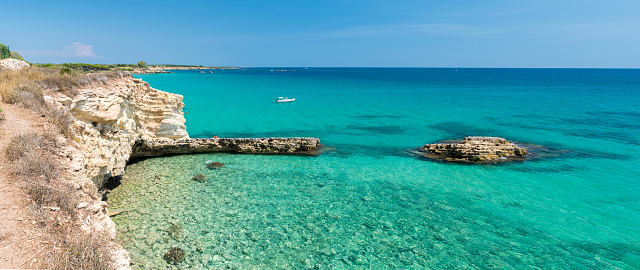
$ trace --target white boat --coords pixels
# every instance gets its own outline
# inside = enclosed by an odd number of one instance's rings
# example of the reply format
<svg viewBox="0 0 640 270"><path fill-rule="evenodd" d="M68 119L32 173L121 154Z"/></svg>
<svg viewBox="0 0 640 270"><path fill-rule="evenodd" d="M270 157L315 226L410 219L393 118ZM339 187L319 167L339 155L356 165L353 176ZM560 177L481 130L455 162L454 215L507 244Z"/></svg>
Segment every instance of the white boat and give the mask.
<svg viewBox="0 0 640 270"><path fill-rule="evenodd" d="M295 98L290 99L287 97L278 97L278 100L277 98L276 102L281 103L287 102L291 102L295 101Z"/></svg>

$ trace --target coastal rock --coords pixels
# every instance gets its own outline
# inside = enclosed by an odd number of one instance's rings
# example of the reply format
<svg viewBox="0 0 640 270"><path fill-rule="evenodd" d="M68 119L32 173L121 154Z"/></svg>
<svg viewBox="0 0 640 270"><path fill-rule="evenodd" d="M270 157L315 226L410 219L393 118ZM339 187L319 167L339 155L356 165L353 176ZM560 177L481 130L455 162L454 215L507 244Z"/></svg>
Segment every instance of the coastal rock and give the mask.
<svg viewBox="0 0 640 270"><path fill-rule="evenodd" d="M220 162L212 162L207 164L207 168L212 169L219 169L224 167L226 165Z"/></svg>
<svg viewBox="0 0 640 270"><path fill-rule="evenodd" d="M183 235L183 230L182 226L176 225L177 224L172 224L167 231L170 237L171 236L174 240L178 241L182 241Z"/></svg>
<svg viewBox="0 0 640 270"><path fill-rule="evenodd" d="M58 93L48 99L69 111L75 119L76 136L75 141L83 151L84 155L83 159L87 174L98 187L102 186L107 178L124 175L124 168L132 153L132 147L141 137L175 139L188 138L182 109L184 105L182 101L183 96L158 90L150 87L148 83L124 73L121 77L106 82L92 83L79 90L77 95L71 97Z"/></svg>
<svg viewBox="0 0 640 270"><path fill-rule="evenodd" d="M173 247L172 249L167 252L164 256L164 259L169 263L174 263L172 264L178 263L184 260L186 256L186 252L183 250L177 247Z"/></svg>
<svg viewBox="0 0 640 270"><path fill-rule="evenodd" d="M207 178L205 175L201 174L198 174L192 179L201 183L202 183L206 182Z"/></svg>
<svg viewBox="0 0 640 270"><path fill-rule="evenodd" d="M0 59L0 70L5 69L15 70L19 70L25 68L29 68L30 66L27 62L15 59L9 58L7 59Z"/></svg>
<svg viewBox="0 0 640 270"><path fill-rule="evenodd" d="M228 138L196 139L190 138L171 140L160 138L143 138L136 143L133 147L132 157L147 157L177 154L224 152L254 154L281 154L304 155L315 155L319 154L320 146L320 140L317 138Z"/></svg>
<svg viewBox="0 0 640 270"><path fill-rule="evenodd" d="M527 150L507 141L506 139L497 137L465 137L462 142L427 144L420 149L424 156L431 158L454 162L466 162L481 163L522 159L526 156Z"/></svg>

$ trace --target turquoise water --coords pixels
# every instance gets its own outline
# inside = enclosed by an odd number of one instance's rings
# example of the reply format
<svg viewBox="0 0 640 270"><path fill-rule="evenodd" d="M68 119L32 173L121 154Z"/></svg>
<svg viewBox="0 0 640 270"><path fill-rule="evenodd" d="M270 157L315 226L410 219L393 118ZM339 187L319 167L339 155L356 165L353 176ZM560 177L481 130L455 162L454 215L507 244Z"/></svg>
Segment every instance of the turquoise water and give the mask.
<svg viewBox="0 0 640 270"><path fill-rule="evenodd" d="M189 155L148 159L129 166L120 186L110 194L110 209L129 210L113 218L125 247L131 254L135 268L236 269L640 269L640 168L637 154L640 149L640 70L592 69L414 69L295 68L291 73L254 68L200 73L196 71L181 71L171 74L138 75L155 88L184 95L187 129L192 137L248 137L299 136L320 138L327 151L318 157L215 154ZM525 162L500 165L461 165L430 161L412 155L411 149L446 139L459 139L469 135L502 137L535 146L535 157ZM162 257L173 246L186 250L186 260L170 266ZM227 164L218 171L205 168L210 160ZM296 97L294 103L275 104L278 96ZM209 177L206 184L191 180L199 172Z"/></svg>

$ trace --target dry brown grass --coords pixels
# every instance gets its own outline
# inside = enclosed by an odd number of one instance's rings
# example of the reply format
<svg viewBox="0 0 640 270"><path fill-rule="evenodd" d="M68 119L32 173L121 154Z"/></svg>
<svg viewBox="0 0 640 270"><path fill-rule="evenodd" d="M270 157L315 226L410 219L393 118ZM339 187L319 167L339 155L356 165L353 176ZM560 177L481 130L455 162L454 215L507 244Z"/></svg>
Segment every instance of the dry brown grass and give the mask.
<svg viewBox="0 0 640 270"><path fill-rule="evenodd" d="M44 207L57 207L64 216L70 216L72 221L76 214L75 210L79 200L77 191L69 182L65 181L62 166L55 156L55 140L50 137L33 133L28 133L13 137L5 150L6 155L11 162L11 170L20 180L19 186L26 192L34 206L36 218L41 221L44 226L48 228L53 237L58 240L58 246L62 247L49 258L45 267L49 269L113 269L112 260L109 245L110 241L106 236L98 234L88 234L78 230L67 224L51 224L47 218L47 211L43 211Z"/></svg>
<svg viewBox="0 0 640 270"><path fill-rule="evenodd" d="M62 86L68 94L72 94L74 87L80 85L79 79L68 74L60 75L45 69L25 69L17 71L7 70L0 71L0 77L2 80L0 86L0 95L4 102L12 104L19 104L24 107L32 110L46 117L46 120L54 125L60 133L71 139L74 135L73 128L73 120L68 112L51 104L47 104L44 99L44 92L46 88L56 87L55 89L60 90ZM88 75L82 75L83 78Z"/></svg>
<svg viewBox="0 0 640 270"><path fill-rule="evenodd" d="M111 258L109 247L105 244L109 242L109 238L103 234L95 233L90 234L80 231L69 231L66 235L66 237L62 243L62 250L49 258L49 269L87 269L106 270L114 268Z"/></svg>
<svg viewBox="0 0 640 270"><path fill-rule="evenodd" d="M61 74L58 69L36 68L16 70L4 70L0 71L0 96L4 102L13 104L19 102L14 100L19 99L20 93L14 93L16 88L26 83L30 84L34 84L45 90L60 92L70 97L77 95L77 88L94 83L106 83L114 79L121 78L127 74L119 71L113 72L109 72L82 74Z"/></svg>
<svg viewBox="0 0 640 270"><path fill-rule="evenodd" d="M43 206L58 207L66 214L72 215L78 200L77 196L73 187L62 179L63 173L62 166L53 152L56 144L53 138L35 133L27 133L12 137L9 143L5 149L5 154L8 160L11 161L10 167L15 175L19 177L20 181L19 185L26 193L37 208L42 208Z"/></svg>
<svg viewBox="0 0 640 270"><path fill-rule="evenodd" d="M8 160L11 162L9 167L14 175L19 179L18 185L22 188L32 201L35 217L42 226L46 227L61 249L55 252L47 259L47 264L43 266L48 269L113 269L111 254L109 247L110 240L106 236L98 234L88 234L78 230L68 223L51 222L57 220L52 218L46 208L59 208L59 213L73 221L77 215L76 208L79 202L79 195L73 185L68 181L64 179L65 175L62 165L55 156L57 146L54 138L49 135L42 135L35 133L27 133L12 137L8 145L4 150Z"/></svg>
<svg viewBox="0 0 640 270"><path fill-rule="evenodd" d="M58 146L53 134L26 133L12 137L8 145L4 150L7 158L10 162L9 168L18 179L18 184L26 193L33 204L35 218L45 227L57 242L56 246L61 247L47 258L47 264L42 267L49 269L113 269L109 239L105 235L80 231L68 222L62 222L58 219L52 219L52 213L57 213L73 221L76 217L80 194L66 178L63 167L56 157ZM74 75L64 74L60 75L58 71L39 68L33 68L16 71L4 70L0 71L0 96L4 102L21 105L45 116L47 121L55 125L59 132L69 138L73 137L73 119L67 111L48 104L44 100L44 93L48 91L56 91L72 97L78 86L94 83L102 83L125 75L121 73ZM59 211L45 211L47 207L59 208Z"/></svg>

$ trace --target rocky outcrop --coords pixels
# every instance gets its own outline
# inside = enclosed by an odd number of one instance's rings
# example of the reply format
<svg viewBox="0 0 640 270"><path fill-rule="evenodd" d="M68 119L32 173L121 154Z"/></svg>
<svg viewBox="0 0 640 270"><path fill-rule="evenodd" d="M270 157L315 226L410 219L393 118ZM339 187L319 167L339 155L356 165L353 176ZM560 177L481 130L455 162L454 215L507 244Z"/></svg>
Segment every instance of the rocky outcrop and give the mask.
<svg viewBox="0 0 640 270"><path fill-rule="evenodd" d="M420 149L423 155L430 158L454 162L469 162L480 163L515 160L522 159L527 155L527 150L507 141L506 139L497 137L465 137L462 142L427 144Z"/></svg>
<svg viewBox="0 0 640 270"><path fill-rule="evenodd" d="M131 155L133 145L143 137L174 139L188 138L185 125L185 119L182 111L183 105L182 96L158 90L150 87L148 83L125 74L121 77L104 83L92 83L77 91L77 95L71 97L56 93L52 96L52 100L68 110L75 119L76 141L84 154L84 165L88 175L98 187L102 186L105 180L111 177L123 175L125 166Z"/></svg>
<svg viewBox="0 0 640 270"><path fill-rule="evenodd" d="M131 157L135 158L177 154L221 152L244 153L249 154L281 154L304 155L317 155L320 147L319 138L226 138L194 139L188 138L176 140L163 139L159 138L141 138L133 147L133 152Z"/></svg>
<svg viewBox="0 0 640 270"><path fill-rule="evenodd" d="M17 70L24 68L29 68L30 66L27 62L15 59L9 58L7 59L0 59L0 70L4 69Z"/></svg>

